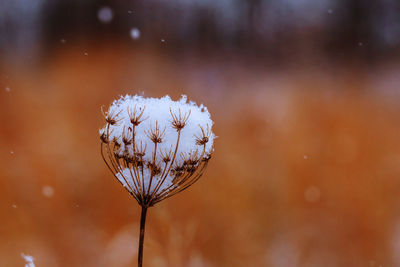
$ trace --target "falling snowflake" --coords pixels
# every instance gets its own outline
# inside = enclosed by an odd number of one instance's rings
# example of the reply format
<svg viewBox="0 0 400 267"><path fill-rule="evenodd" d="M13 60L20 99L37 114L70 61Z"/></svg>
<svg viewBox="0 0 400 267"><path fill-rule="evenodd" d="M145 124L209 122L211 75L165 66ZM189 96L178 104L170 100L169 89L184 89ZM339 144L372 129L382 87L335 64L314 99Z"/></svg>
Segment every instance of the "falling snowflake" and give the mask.
<svg viewBox="0 0 400 267"><path fill-rule="evenodd" d="M130 31L130 35L132 39L136 40L140 38L141 33L139 29L137 28L132 28Z"/></svg>
<svg viewBox="0 0 400 267"><path fill-rule="evenodd" d="M321 194L320 189L318 187L314 186L311 186L307 188L304 193L305 200L308 202L315 202L319 201Z"/></svg>
<svg viewBox="0 0 400 267"><path fill-rule="evenodd" d="M42 193L45 197L50 198L54 195L54 191L53 187L49 186L44 186L42 189Z"/></svg>
<svg viewBox="0 0 400 267"><path fill-rule="evenodd" d="M113 12L111 8L106 6L99 8L97 15L99 20L99 21L105 24L110 23L112 21L113 17Z"/></svg>

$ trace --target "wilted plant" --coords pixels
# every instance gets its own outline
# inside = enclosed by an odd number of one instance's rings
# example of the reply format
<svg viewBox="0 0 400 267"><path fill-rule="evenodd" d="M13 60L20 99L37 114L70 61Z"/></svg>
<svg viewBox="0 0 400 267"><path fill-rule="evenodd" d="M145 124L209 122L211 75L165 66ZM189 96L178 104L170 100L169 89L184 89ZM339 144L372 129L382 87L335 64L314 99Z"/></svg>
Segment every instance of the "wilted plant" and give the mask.
<svg viewBox="0 0 400 267"><path fill-rule="evenodd" d="M114 101L107 111L102 111L107 124L100 130L101 148L101 153L104 160L111 172L140 205L142 209L141 213L138 258L138 266L142 266L143 258L143 244L147 209L155 204L184 190L190 186L200 178L206 167L213 151L213 141L215 137L211 130L213 123L207 108L202 105L198 106L193 102L188 103L185 95L178 101L173 101L167 96L160 99L126 95L126 96Z"/></svg>

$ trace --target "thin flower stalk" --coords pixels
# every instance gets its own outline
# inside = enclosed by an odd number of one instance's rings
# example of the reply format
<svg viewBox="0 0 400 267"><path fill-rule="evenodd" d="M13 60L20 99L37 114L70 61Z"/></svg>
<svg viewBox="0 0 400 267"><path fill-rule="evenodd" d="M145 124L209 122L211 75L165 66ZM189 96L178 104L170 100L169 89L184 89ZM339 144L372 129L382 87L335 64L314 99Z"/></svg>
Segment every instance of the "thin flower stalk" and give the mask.
<svg viewBox="0 0 400 267"><path fill-rule="evenodd" d="M100 149L102 157L110 171L140 205L141 209L140 229L138 255L138 267L143 265L143 247L147 209L155 204L176 194L186 189L197 181L205 171L213 151L213 142L215 137L211 130L213 123L206 107L197 105L192 102L187 103L185 95L178 101L173 101L167 96L159 99L128 95L115 101L105 113L102 109L106 124L100 131L101 148Z"/></svg>

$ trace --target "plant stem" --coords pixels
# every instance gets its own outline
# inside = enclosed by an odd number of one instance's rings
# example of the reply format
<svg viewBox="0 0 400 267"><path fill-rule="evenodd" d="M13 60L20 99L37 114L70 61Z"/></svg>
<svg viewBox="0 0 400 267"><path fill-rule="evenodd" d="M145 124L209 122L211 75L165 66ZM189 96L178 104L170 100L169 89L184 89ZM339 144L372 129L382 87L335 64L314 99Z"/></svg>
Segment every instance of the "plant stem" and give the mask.
<svg viewBox="0 0 400 267"><path fill-rule="evenodd" d="M138 267L142 267L143 259L143 246L144 242L145 226L147 210L147 206L142 206L140 222L140 236L139 240L138 257Z"/></svg>

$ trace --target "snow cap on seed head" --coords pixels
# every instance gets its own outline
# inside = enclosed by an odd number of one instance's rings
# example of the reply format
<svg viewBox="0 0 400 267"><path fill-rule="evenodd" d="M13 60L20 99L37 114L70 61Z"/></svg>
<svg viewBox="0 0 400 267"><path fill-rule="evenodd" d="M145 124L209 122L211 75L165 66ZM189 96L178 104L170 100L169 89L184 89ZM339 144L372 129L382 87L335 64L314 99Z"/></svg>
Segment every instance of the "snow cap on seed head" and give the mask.
<svg viewBox="0 0 400 267"><path fill-rule="evenodd" d="M187 98L184 94L179 101L173 101L168 95L161 98L147 98L137 95L133 96L127 95L113 102L106 114L114 115L115 124L109 127L109 140L116 139L121 146L120 153L122 154L125 149L124 137L130 141L132 137L132 119L135 120L140 115L135 128L135 143L141 145L146 148L145 160L150 160L154 149L154 144L150 137L152 132L157 128L159 129L161 141L157 147L160 151L169 150L176 146L177 133L177 129L175 124L187 117L182 128L178 150L178 156L182 153L188 153L199 149L199 145L195 141L203 135L202 130L210 132L206 146L206 152L211 153L214 136L210 131L213 124L208 111L206 107L202 105L198 106L192 101L188 102ZM128 144L128 153L133 155L133 148L130 142ZM104 133L107 129L106 125L99 133ZM161 154L157 154L158 159L161 159Z"/></svg>
<svg viewBox="0 0 400 267"><path fill-rule="evenodd" d="M187 97L183 95L178 101L173 101L168 95L161 98L147 98L136 95L132 96L126 95L114 101L108 110L104 113L106 124L100 131L101 142L109 149L108 157L112 155L110 164L114 169L113 173L128 190L138 198L145 198L149 195L159 195L173 189L182 188L191 172L195 172L200 166L203 161L208 161L213 150L213 143L215 136L211 130L213 123L206 107L202 105L198 106L192 101L188 102ZM122 158L125 164L120 163Z"/></svg>

